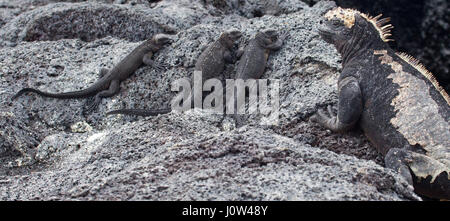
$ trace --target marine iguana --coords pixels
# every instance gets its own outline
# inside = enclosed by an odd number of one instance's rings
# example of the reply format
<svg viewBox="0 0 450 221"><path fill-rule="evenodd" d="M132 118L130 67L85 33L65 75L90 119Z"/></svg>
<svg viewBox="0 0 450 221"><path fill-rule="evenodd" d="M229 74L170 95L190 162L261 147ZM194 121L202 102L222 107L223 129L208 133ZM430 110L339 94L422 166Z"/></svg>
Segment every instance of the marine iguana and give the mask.
<svg viewBox="0 0 450 221"><path fill-rule="evenodd" d="M319 30L320 36L327 42L333 44L341 55L343 68L338 80L338 110L336 115L329 105L327 113L320 110L310 119L335 132L345 132L358 124L378 151L385 156L385 165L397 171L413 185L416 193L428 197L442 199L450 199L450 97L439 85L431 73L414 58L403 53L396 53L388 44L391 29L393 25L388 24L389 18L380 19L382 15L373 17L352 9L345 9L338 7L327 12L324 17L324 24Z"/></svg>
<svg viewBox="0 0 450 221"><path fill-rule="evenodd" d="M260 79L264 72L266 67L268 58L271 52L278 50L282 47L283 43L287 36L287 33L283 33L279 35L277 31L273 29L268 29L257 33L254 38L250 40L246 47L238 52L238 56L240 56L240 59L237 68L235 79L240 79L244 80L253 79ZM235 109L233 108L236 111L234 117L236 121L236 125L240 124L241 120L236 113L239 108L237 102L237 90L235 87L234 98L228 102L234 102ZM227 106L232 105L227 102Z"/></svg>
<svg viewBox="0 0 450 221"><path fill-rule="evenodd" d="M118 93L120 89L120 83L126 79L131 75L143 64L150 65L161 70L161 67L154 62L151 58L156 51L160 50L165 45L169 43L173 40L170 35L162 34L158 34L147 40L134 49L133 51L124 58L111 70L106 69L104 68L100 70L100 79L88 88L78 91L59 93L50 93L31 88L25 88L19 91L12 99L13 100L27 92L31 92L36 93L42 96L61 99L84 98L95 96L93 102L88 106L87 111L91 111L97 107L103 97L110 97Z"/></svg>
<svg viewBox="0 0 450 221"><path fill-rule="evenodd" d="M236 73L236 79L259 79L264 72L270 52L278 50L282 47L283 41L287 38L287 33L283 33L280 35L278 35L277 31L273 29L268 29L261 32L258 32L253 39L251 39L245 48L237 53L240 58Z"/></svg>
<svg viewBox="0 0 450 221"><path fill-rule="evenodd" d="M209 45L202 53L199 57L195 65L194 70L202 72L202 81L204 82L209 79L219 77L222 73L225 67L226 63L232 64L237 60L236 56L233 52L233 48L237 40L239 40L242 35L240 31L235 29L231 29L221 34L221 36L214 42Z"/></svg>
<svg viewBox="0 0 450 221"><path fill-rule="evenodd" d="M234 63L236 59L234 58L236 57L232 51L236 41L242 36L241 32L235 29L231 29L221 34L219 38L208 46L201 54L197 60L193 71L202 71L202 83L209 79L219 77L222 73L225 67L225 63ZM163 109L157 110L133 109L126 109L116 110L106 113L106 115L121 114L141 116L154 116L159 114L163 114L171 112L171 108L167 108ZM192 76L191 83L195 82L194 81Z"/></svg>

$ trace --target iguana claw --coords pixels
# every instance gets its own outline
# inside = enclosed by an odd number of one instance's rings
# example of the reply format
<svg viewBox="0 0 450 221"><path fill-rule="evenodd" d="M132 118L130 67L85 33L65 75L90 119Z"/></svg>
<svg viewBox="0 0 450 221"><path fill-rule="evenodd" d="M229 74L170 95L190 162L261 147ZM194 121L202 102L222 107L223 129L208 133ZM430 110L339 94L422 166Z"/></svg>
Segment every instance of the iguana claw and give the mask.
<svg viewBox="0 0 450 221"><path fill-rule="evenodd" d="M88 114L91 113L98 108L100 101L99 99L95 98L93 99L88 99L88 100L85 104L85 109L83 111L84 114Z"/></svg>

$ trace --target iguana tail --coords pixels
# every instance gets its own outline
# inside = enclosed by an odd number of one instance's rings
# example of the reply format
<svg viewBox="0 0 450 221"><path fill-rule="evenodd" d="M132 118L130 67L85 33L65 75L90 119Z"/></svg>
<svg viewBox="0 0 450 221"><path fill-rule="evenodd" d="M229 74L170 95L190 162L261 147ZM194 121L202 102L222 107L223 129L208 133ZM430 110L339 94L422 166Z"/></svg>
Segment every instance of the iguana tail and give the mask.
<svg viewBox="0 0 450 221"><path fill-rule="evenodd" d="M108 115L121 114L128 115L145 116L143 117L150 116L157 116L155 115L170 113L172 110L169 108L165 108L167 109L150 110L140 109L124 109L111 111L106 113L107 117Z"/></svg>
<svg viewBox="0 0 450 221"><path fill-rule="evenodd" d="M84 98L89 97L95 94L98 91L89 91L89 89L84 90L80 91L69 92L61 93L50 93L31 88L24 88L21 90L12 97L12 100L14 100L23 94L28 92L32 92L40 95L46 97L57 98L61 99L80 98Z"/></svg>

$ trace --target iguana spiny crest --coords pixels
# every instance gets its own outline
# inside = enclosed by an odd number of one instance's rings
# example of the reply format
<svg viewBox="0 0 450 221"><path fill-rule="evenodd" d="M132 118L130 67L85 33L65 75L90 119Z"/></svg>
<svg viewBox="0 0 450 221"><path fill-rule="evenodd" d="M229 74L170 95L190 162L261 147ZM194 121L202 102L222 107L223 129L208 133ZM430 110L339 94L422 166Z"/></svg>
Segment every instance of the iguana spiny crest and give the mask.
<svg viewBox="0 0 450 221"><path fill-rule="evenodd" d="M330 21L330 20L337 19L341 20L347 28L351 28L355 25L356 17L360 16L367 21L371 23L378 33L381 39L385 42L394 41L388 37L392 36L391 31L394 27L390 24L387 24L390 22L390 18L386 18L380 19L383 15L381 14L375 17L365 14L353 9L344 9L339 7L334 9L327 12L325 18Z"/></svg>

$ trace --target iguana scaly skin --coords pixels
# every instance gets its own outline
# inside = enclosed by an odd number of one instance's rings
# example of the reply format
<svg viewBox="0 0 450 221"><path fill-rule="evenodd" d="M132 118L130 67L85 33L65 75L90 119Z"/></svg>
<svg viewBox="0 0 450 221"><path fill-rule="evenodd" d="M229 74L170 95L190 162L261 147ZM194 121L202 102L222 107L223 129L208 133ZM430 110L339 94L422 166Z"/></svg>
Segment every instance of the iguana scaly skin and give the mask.
<svg viewBox="0 0 450 221"><path fill-rule="evenodd" d="M202 71L202 80L203 84L206 80L213 78L219 78L222 74L226 63L234 63L236 60L232 50L236 42L242 35L240 31L233 29L225 32L221 34L219 38L208 46L202 53L197 60L195 66L194 71ZM159 114L163 114L171 112L170 107L165 109L155 110L131 109L125 109L112 111L107 113L107 115L117 114L121 114L141 116L154 116ZM193 77L191 81L193 84Z"/></svg>
<svg viewBox="0 0 450 221"><path fill-rule="evenodd" d="M333 44L341 55L343 68L338 80L338 109L337 116L329 106L328 114L320 111L310 119L330 129L339 132L346 131L359 124L368 138L385 157L386 166L398 172L414 185L415 191L422 195L434 198L450 199L450 183L449 179L450 171L450 99L431 74L416 60L409 56L393 51L387 44L392 26L387 23L390 19L380 19L381 15L375 18L351 9L334 8L325 14L325 25L318 31L326 42Z"/></svg>
<svg viewBox="0 0 450 221"><path fill-rule="evenodd" d="M84 98L95 96L93 101L86 110L91 111L97 107L103 97L110 97L118 93L120 89L120 83L126 79L136 71L143 63L147 65L152 65L153 67L160 68L159 66L155 64L151 58L155 52L156 52L164 46L172 41L172 37L164 34L158 34L142 43L116 65L112 70L102 69L100 71L101 78L91 86L85 89L79 91L60 93L50 93L31 88L25 88L21 90L12 98L13 100L27 92L33 92L45 97L48 97L61 99Z"/></svg>

